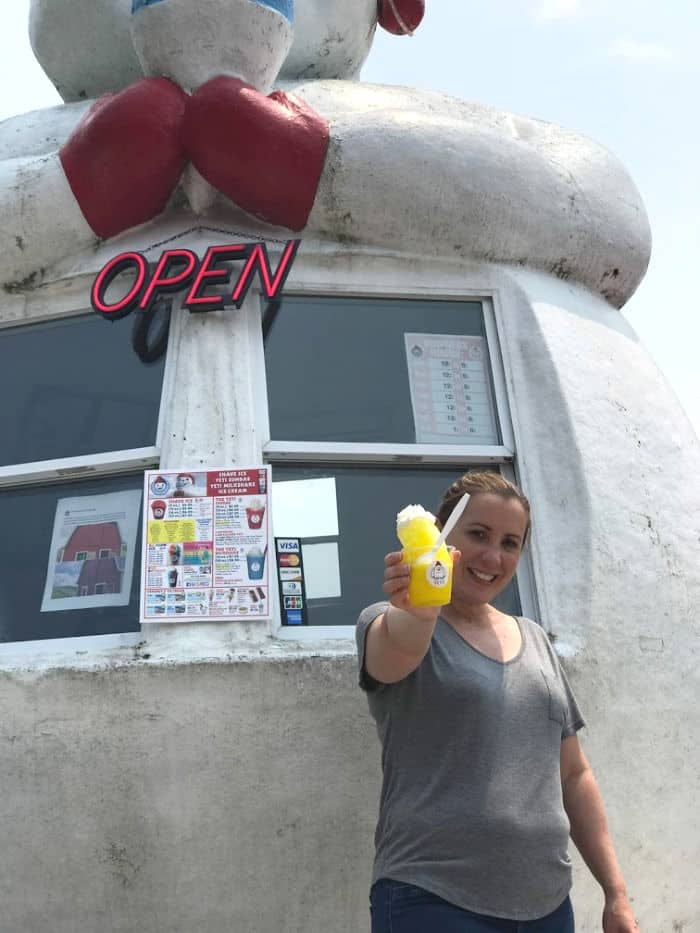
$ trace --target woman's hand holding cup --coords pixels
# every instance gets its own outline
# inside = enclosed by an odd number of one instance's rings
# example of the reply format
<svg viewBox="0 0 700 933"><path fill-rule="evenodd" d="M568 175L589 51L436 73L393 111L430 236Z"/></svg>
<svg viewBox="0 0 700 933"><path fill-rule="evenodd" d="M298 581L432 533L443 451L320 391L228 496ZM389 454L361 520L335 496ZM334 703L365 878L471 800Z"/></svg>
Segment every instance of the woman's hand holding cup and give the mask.
<svg viewBox="0 0 700 933"><path fill-rule="evenodd" d="M403 561L403 551L388 553L383 560L385 565L383 589L393 606L426 623L434 623L439 615L441 607L434 606L422 607L417 607L412 604L409 597L409 589L411 569L409 564ZM461 552L450 548L453 566L457 565L461 557Z"/></svg>

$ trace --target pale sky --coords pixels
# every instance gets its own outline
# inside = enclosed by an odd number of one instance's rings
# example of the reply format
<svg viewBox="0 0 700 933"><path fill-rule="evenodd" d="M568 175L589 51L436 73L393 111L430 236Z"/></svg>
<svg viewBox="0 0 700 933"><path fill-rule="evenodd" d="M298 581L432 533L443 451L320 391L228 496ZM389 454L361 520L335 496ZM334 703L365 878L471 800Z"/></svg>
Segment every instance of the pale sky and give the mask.
<svg viewBox="0 0 700 933"><path fill-rule="evenodd" d="M612 150L627 167L646 203L654 238L654 250L648 275L623 312L671 385L700 436L700 319L694 282L695 266L700 257L700 131L696 117L700 69L700 4L695 0L615 0L492 0L479 4L463 0L427 0L426 18L413 38L397 38L379 31L362 77L367 81L418 86L560 124L591 137ZM27 37L28 0L5 0L0 48L0 118L59 103L59 97L33 57Z"/></svg>

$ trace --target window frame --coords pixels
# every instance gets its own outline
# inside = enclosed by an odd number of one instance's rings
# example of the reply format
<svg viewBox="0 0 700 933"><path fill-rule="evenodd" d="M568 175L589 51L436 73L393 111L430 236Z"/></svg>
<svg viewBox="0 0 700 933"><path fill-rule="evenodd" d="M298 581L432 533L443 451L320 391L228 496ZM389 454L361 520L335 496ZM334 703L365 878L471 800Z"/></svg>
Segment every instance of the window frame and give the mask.
<svg viewBox="0 0 700 933"><path fill-rule="evenodd" d="M171 354L167 352L158 404L155 442L152 446L103 452L79 456L11 464L0 466L0 491L31 487L43 487L89 479L106 479L127 474L136 474L159 467L168 388L174 362ZM78 276L70 282L47 288L45 293L16 299L22 305L15 311L15 302L6 302L0 313L0 340L5 331L18 327L29 327L59 320L93 316L94 312L85 302L85 295L89 294L92 277ZM58 663L67 656L78 654L92 654L115 647L129 648L142 642L144 633L140 630L130 632L75 636L0 643L0 659L4 662L35 657L49 656ZM140 573L140 562L134 571Z"/></svg>
<svg viewBox="0 0 700 933"><path fill-rule="evenodd" d="M359 287L352 282L332 281L322 285L289 285L284 296L299 298L325 297L338 300L349 298L467 302L481 302L496 412L502 440L500 445L456 445L348 443L303 441L276 441L270 437L270 420L262 333L255 367L261 374L257 388L256 422L262 438L262 460L274 469L275 463L360 464L453 466L463 471L471 465L498 465L502 474L513 482L518 482L518 474L515 439L502 345L499 333L500 297L497 289L421 287L397 287L395 274L388 277L380 274L370 286ZM271 588L272 636L282 641L307 642L322 640L354 640L354 626L282 626L277 579L277 566ZM540 618L531 549L527 546L521 557L516 577L523 614L535 619ZM386 288L382 288L381 279L386 279Z"/></svg>

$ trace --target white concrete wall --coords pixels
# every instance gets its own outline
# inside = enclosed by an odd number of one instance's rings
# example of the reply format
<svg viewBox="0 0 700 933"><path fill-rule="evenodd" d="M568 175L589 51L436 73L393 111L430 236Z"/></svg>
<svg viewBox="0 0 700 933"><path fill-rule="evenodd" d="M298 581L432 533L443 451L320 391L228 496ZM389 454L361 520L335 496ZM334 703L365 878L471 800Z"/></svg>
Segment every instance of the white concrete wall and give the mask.
<svg viewBox="0 0 700 933"><path fill-rule="evenodd" d="M176 665L140 662L118 668L4 676L0 681L0 695L4 713L0 727L3 846L1 930L11 933L85 933L123 931L150 933L317 931L356 933L363 929L374 801L378 792L373 737L347 662L291 658L287 660Z"/></svg>
<svg viewBox="0 0 700 933"><path fill-rule="evenodd" d="M4 852L0 889L7 930L93 933L95 929L145 933L240 930L282 933L368 930L367 889L379 785L379 748L363 697L356 687L352 640L295 645L264 626L151 626L138 645L104 648L45 644L32 656L20 647L5 654L0 679ZM620 315L599 297L550 276L503 267L370 255L368 251L307 243L289 283L295 290L376 291L387 294L492 295L496 311L522 479L534 507L533 560L543 623L558 645L589 724L582 740L602 786L625 874L644 933L699 932L697 865L700 858L698 800L698 623L692 612L700 600L698 541L700 445L662 376ZM246 405L235 404L208 420L206 438L190 444L186 418L171 417L165 466L214 462L219 451L235 464L258 454L264 441ZM216 361L212 372L231 398L249 399L260 385L245 311L221 315ZM174 331L168 380L210 378L203 326L187 317ZM575 896L579 933L598 933L602 902L598 889L577 862ZM230 383L223 364L227 351L236 360L247 340L251 360ZM41 306L16 295L5 311L21 320ZM66 307L90 276L62 284ZM100 266L98 255L82 262L82 274Z"/></svg>

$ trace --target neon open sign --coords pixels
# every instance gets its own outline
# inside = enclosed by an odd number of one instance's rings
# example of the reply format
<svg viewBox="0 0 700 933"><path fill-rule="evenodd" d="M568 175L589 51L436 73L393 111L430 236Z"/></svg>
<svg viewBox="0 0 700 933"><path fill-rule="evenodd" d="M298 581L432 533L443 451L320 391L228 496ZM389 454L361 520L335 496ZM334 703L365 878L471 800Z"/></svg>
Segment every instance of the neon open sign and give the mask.
<svg viewBox="0 0 700 933"><path fill-rule="evenodd" d="M145 257L137 252L125 252L111 259L97 275L91 291L91 304L95 312L110 320L117 320L137 309L146 313L163 295L188 290L183 306L194 312L215 311L229 306L241 308L257 272L262 292L268 301L274 301L281 295L300 244L299 239L286 242L277 268L273 271L265 242L210 246L201 262L192 250L182 248L166 250L152 272ZM135 279L127 294L115 301L108 301L106 297L107 290L118 277L127 271L135 274ZM230 294L206 294L207 287L216 286L222 287L232 284ZM233 272L231 264L242 262L235 283L230 283Z"/></svg>
<svg viewBox="0 0 700 933"><path fill-rule="evenodd" d="M276 269L272 268L266 244L262 242L235 244L209 247L201 262L192 250L181 248L166 250L152 271L146 258L138 252L125 252L111 259L97 275L91 291L92 309L104 318L114 321L124 317L135 310L139 311L133 331L132 344L135 352L144 363L155 362L165 353L169 330L169 314L161 324L154 339L148 339L157 312L166 296L189 289L182 305L192 312L208 312L228 307L241 308L256 275L258 275L262 293L269 303L262 322L264 338L279 308L279 301L300 244L299 239L286 242ZM127 272L134 274L134 281L126 294L115 300L107 300L107 291L119 276ZM241 263L235 282L231 282L234 263ZM206 294L206 288L216 286L227 291Z"/></svg>

